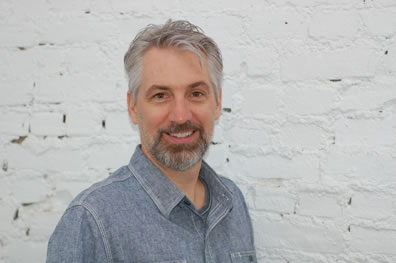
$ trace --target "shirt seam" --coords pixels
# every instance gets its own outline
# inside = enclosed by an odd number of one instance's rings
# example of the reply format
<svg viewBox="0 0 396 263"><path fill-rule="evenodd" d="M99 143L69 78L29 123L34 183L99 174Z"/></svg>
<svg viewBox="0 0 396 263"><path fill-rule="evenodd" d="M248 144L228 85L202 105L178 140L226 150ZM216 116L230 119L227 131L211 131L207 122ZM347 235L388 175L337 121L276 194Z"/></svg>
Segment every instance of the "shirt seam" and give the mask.
<svg viewBox="0 0 396 263"><path fill-rule="evenodd" d="M99 230L103 243L104 243L105 251L107 257L107 261L110 263L114 262L113 261L110 246L104 227L98 216L93 208L86 203L82 203L84 204L77 205L75 206L80 206L86 209L92 216Z"/></svg>

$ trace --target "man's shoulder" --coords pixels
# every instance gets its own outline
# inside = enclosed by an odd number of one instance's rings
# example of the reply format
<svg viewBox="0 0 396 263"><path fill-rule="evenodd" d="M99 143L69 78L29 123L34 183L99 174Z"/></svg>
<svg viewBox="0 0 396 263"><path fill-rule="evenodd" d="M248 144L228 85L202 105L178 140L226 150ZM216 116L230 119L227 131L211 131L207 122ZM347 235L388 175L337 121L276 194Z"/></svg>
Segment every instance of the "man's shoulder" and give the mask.
<svg viewBox="0 0 396 263"><path fill-rule="evenodd" d="M234 194L241 194L241 191L237 183L236 183L231 179L230 178L223 175L217 175L222 183Z"/></svg>
<svg viewBox="0 0 396 263"><path fill-rule="evenodd" d="M69 207L80 206L91 206L115 196L126 187L124 182L128 181L132 178L131 173L127 166L123 166L104 179L91 185L91 186L79 193L70 204Z"/></svg>

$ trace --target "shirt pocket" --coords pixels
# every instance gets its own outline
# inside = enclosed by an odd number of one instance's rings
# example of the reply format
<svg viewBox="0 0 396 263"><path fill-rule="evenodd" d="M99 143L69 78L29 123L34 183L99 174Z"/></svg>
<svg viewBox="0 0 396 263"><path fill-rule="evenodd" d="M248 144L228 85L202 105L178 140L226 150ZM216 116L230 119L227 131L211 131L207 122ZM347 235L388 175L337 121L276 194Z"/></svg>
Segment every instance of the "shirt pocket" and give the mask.
<svg viewBox="0 0 396 263"><path fill-rule="evenodd" d="M243 252L239 252L231 253L231 257L232 263L257 263L256 254L255 256L255 251L245 251Z"/></svg>

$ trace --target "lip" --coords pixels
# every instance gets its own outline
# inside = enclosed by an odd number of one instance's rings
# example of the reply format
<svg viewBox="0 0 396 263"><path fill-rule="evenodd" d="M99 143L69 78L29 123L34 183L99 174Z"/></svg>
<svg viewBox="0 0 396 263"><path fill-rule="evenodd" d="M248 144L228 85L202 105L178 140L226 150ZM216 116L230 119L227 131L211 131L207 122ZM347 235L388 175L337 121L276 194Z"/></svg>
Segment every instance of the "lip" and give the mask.
<svg viewBox="0 0 396 263"><path fill-rule="evenodd" d="M171 135L167 133L163 133L163 135L166 139L167 140L172 143L177 144L185 144L194 142L197 138L198 138L199 134L198 130L193 130L192 134L186 137L179 137L171 136ZM181 132L179 133L183 133L185 132Z"/></svg>

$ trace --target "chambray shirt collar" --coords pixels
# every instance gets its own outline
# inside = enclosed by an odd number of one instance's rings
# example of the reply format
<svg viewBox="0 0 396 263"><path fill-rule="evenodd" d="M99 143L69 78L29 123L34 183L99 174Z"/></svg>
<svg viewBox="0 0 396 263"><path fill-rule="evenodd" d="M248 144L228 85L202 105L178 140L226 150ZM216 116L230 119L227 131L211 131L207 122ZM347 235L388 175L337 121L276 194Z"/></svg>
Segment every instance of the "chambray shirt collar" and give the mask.
<svg viewBox="0 0 396 263"><path fill-rule="evenodd" d="M162 172L142 151L140 145L138 145L128 165L128 167L132 173L153 201L163 215L168 218L170 214L180 201L186 198L184 193L169 179ZM228 208L232 208L232 194L206 162L202 161L202 166L200 171L200 175L208 185L212 200L219 202Z"/></svg>

